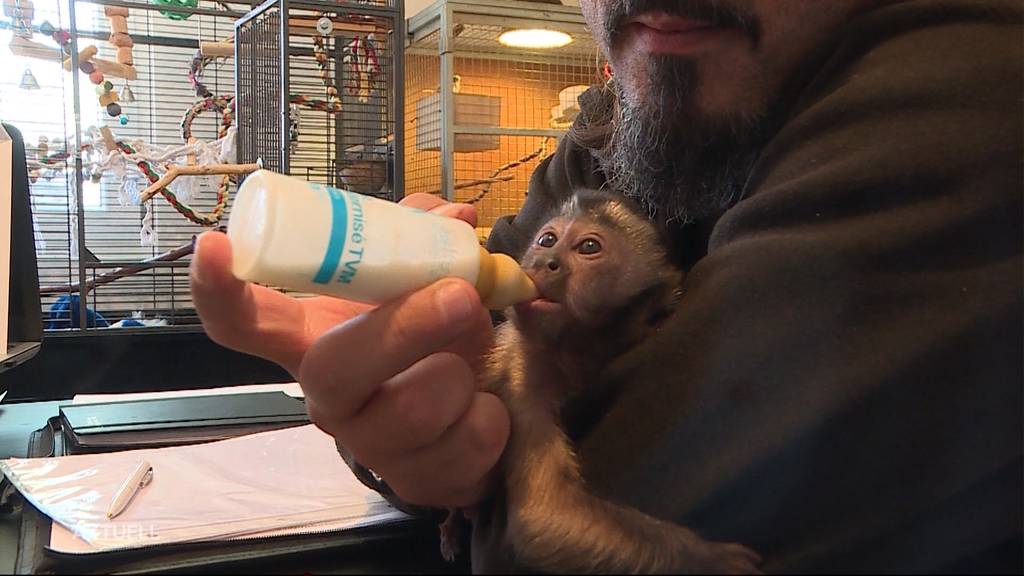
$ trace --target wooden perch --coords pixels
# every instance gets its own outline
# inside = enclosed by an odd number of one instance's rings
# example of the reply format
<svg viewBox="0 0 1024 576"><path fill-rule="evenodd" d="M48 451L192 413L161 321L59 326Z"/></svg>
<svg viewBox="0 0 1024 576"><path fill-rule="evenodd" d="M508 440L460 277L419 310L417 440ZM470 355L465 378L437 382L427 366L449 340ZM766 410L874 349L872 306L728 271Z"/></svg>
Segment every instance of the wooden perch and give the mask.
<svg viewBox="0 0 1024 576"><path fill-rule="evenodd" d="M16 36L9 42L9 47L12 53L18 56L27 57L51 61L60 62L64 59L62 51L59 47L54 47L32 41L28 39Z"/></svg>
<svg viewBox="0 0 1024 576"><path fill-rule="evenodd" d="M11 40L9 47L12 53L18 56L27 57L60 63L66 61L60 48L52 47L23 38L16 37ZM137 80L137 73L133 67L99 58L93 57L89 61L106 76L122 78L129 80ZM66 69L70 70L70 59L67 59Z"/></svg>
<svg viewBox="0 0 1024 576"><path fill-rule="evenodd" d="M118 150L116 142L111 131L108 127L104 126L99 129L102 138L109 152Z"/></svg>
<svg viewBox="0 0 1024 576"><path fill-rule="evenodd" d="M200 44L200 52L203 57L216 58L230 58L234 57L234 45L230 42L218 42L202 41Z"/></svg>
<svg viewBox="0 0 1024 576"><path fill-rule="evenodd" d="M120 278L134 275L156 267L157 263L175 261L194 252L195 236L192 241L188 243L163 253L152 258L141 261L138 265L120 267L98 276L85 282L84 291L79 283L55 286L42 286L39 291L40 295L75 293L82 291L86 294L90 292L97 286L110 283Z"/></svg>
<svg viewBox="0 0 1024 576"><path fill-rule="evenodd" d="M137 73L134 66L119 63L94 57L90 62L107 77L116 77L125 79L130 81L137 79Z"/></svg>
<svg viewBox="0 0 1024 576"><path fill-rule="evenodd" d="M481 185L513 180L516 176L512 175L504 175L491 178L486 178L468 181L459 182L454 185L455 190L470 188ZM431 194L440 194L441 190L438 189L427 192Z"/></svg>
<svg viewBox="0 0 1024 576"><path fill-rule="evenodd" d="M186 162L187 165L196 165L196 156L193 152L187 155ZM186 144L191 145L195 144L198 140L194 136L190 136Z"/></svg>
<svg viewBox="0 0 1024 576"><path fill-rule="evenodd" d="M79 64L90 61L95 57L99 50L94 46L87 46L79 52ZM71 58L66 58L63 63L64 71L70 71L72 64Z"/></svg>
<svg viewBox="0 0 1024 576"><path fill-rule="evenodd" d="M209 165L188 166L176 165L171 166L163 176L144 190L140 197L140 203L148 201L162 189L166 187L179 176L210 175L236 175L247 174L260 169L260 164L213 164Z"/></svg>

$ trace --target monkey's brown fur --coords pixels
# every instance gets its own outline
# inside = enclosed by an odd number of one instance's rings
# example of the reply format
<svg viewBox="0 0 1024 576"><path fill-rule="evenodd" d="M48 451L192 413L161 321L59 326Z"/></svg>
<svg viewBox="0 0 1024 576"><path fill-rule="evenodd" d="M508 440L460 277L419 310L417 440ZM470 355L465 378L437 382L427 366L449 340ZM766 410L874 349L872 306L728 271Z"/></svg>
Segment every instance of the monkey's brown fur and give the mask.
<svg viewBox="0 0 1024 576"><path fill-rule="evenodd" d="M542 300L514 308L511 321L500 326L482 377L482 388L502 398L511 416L511 434L500 464L507 505L506 539L518 563L532 569L550 572L592 572L757 573L758 554L740 545L708 542L690 530L597 497L587 490L569 439L561 428L561 410L568 399L598 377L606 364L647 337L674 308L682 276L669 262L655 227L613 195L583 190L574 195L559 214L542 226L520 263L537 285Z"/></svg>

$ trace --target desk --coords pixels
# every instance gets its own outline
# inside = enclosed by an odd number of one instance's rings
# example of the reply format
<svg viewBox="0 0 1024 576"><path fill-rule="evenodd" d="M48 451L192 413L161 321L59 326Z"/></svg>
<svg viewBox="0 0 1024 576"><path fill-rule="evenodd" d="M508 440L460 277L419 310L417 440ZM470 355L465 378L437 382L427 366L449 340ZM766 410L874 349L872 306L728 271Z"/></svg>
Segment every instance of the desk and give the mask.
<svg viewBox="0 0 1024 576"><path fill-rule="evenodd" d="M271 561L236 563L219 569L225 573L463 573L469 572L468 557L454 564L445 563L440 556L435 530L420 530L406 539L370 544L363 550L346 551L343 556L329 553L318 553L309 557L276 559ZM43 426L48 418L58 414L59 406L71 401L62 401L16 404L0 404L0 458L27 456L29 434ZM0 574L13 574L15 568L19 536L20 514L0 515ZM211 568L200 568L201 572L210 572Z"/></svg>

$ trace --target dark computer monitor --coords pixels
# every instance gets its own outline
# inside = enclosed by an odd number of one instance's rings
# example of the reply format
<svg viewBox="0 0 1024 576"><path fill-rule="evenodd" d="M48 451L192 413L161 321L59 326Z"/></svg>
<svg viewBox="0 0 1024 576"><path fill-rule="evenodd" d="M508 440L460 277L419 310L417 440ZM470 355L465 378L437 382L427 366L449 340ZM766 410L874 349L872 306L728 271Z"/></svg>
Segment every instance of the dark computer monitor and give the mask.
<svg viewBox="0 0 1024 576"><path fill-rule="evenodd" d="M29 183L24 141L20 132L12 125L3 122L3 127L12 141L12 189L10 254L10 284L8 334L8 353L0 357L0 372L24 362L33 357L38 350L42 339L42 320L33 223L29 193Z"/></svg>

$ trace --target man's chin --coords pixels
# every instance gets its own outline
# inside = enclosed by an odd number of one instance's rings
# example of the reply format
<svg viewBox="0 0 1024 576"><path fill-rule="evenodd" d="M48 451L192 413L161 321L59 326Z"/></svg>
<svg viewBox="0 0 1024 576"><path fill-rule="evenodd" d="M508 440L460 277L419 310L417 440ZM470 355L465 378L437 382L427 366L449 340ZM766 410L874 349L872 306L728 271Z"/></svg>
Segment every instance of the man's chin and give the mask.
<svg viewBox="0 0 1024 576"><path fill-rule="evenodd" d="M623 97L608 145L602 152L602 162L614 188L638 202L659 220L684 222L711 217L719 213L739 195L758 148L756 139L747 140L748 131L701 113L694 104L692 91L672 93L666 86L664 78L653 77L647 91L635 97L652 104L640 106L632 105L627 98Z"/></svg>

